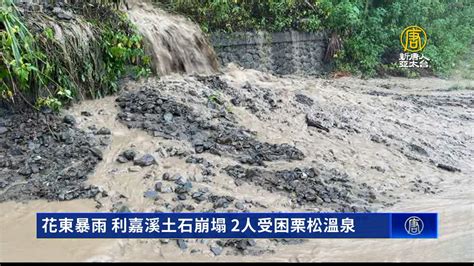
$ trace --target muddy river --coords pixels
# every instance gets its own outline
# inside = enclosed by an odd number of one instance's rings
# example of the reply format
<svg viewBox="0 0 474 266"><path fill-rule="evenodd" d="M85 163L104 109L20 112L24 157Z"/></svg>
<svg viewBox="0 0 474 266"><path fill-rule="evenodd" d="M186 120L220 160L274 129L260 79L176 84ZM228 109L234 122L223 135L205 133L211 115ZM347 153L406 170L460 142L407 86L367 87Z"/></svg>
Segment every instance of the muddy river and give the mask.
<svg viewBox="0 0 474 266"><path fill-rule="evenodd" d="M84 182L106 192L91 197L80 195L75 199L66 201L19 198L0 202L0 261L307 261L474 261L474 189L472 179L474 171L474 93L472 81L429 78L413 79L394 78L365 80L353 78L327 79L294 76L280 77L251 70L243 70L231 65L223 73L213 76L169 76L137 82L126 82L121 93L101 99L85 101L73 106L62 114L75 116L76 127L87 132L96 132L98 127L111 130L101 154L101 159ZM217 240L188 240L186 249L180 248L174 240L142 239L135 240L121 239L35 239L35 216L37 212L107 212L125 208L137 212L169 211L246 210L257 212L286 211L335 211L350 210L388 212L439 212L439 239L417 240L391 239L328 239L297 241L256 240L256 244L243 250L237 250L231 245L223 245L223 253L215 256L209 247L217 244ZM162 118L135 112L134 99L147 95L144 99L168 99L164 102L179 112L204 117L228 134L240 134L242 127L252 134L249 143L269 143L283 149L295 149L303 155L297 158L275 158L265 153L262 158L272 158L256 164L249 164L254 152L232 150L232 145L219 156L209 152L197 152L195 140L189 137L186 128L198 126L185 123L174 115L176 137L169 138L167 128L160 127ZM343 199L336 194L318 194L331 199L330 203L319 203L297 196L291 187L281 191L262 185L261 180L237 179L224 169L233 165L264 170L267 177L283 169L314 167L324 175L345 176L354 187L346 192L351 196ZM173 183L166 176L184 176L193 183L193 190L214 196L199 202L190 197L179 201L173 191ZM140 168L117 160L128 148L140 154L152 154L159 164ZM171 190L160 189L154 199L143 195L158 183ZM226 206L216 206L215 197L228 197ZM211 145L216 140L214 132L204 132ZM145 118L153 125L133 122ZM216 116L224 111L227 122Z"/></svg>

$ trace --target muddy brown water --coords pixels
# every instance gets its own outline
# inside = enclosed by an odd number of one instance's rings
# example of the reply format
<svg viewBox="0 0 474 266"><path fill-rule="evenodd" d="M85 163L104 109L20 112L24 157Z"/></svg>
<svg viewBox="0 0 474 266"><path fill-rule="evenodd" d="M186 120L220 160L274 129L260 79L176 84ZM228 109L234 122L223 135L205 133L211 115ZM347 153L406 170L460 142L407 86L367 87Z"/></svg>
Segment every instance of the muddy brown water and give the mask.
<svg viewBox="0 0 474 266"><path fill-rule="evenodd" d="M130 8L127 12L131 21L137 25L139 25L138 30L144 36L146 45L145 50L151 57L154 71L160 75L167 75L173 73L213 73L218 70L218 63L216 54L209 44L207 39L198 26L182 16L173 15L153 7L153 5L144 1L131 1Z"/></svg>
<svg viewBox="0 0 474 266"><path fill-rule="evenodd" d="M257 240L258 255L238 255L228 248L219 256L214 256L208 247L213 241L190 240L188 249L181 251L173 240L165 244L155 239L91 239L48 240L35 238L35 212L108 212L120 201L137 213L165 210L162 203L173 202L174 193L163 194L159 203L144 197L143 193L152 187L164 172L179 173L188 176L198 175L201 170L197 165L185 163L185 158L167 156L158 150L166 146L189 151L189 143L152 136L139 129L129 129L115 118L120 109L116 105L114 96L79 103L65 112L75 115L80 129L93 125L112 129L112 142L104 152L104 159L87 181L106 190L110 196L104 198L58 202L32 201L24 203L6 202L0 204L0 261L7 261L420 261L474 261L474 230L472 221L474 217L473 156L473 106L465 103L474 98L472 89L446 90L454 85L473 86L473 81L453 81L430 78L411 80L398 78L363 80L348 78L333 80L299 77L278 77L252 70L242 70L230 65L220 77L237 90L248 83L260 88L271 88L283 101L278 109L260 118L244 107L231 107L240 124L257 132L258 139L275 143L289 143L301 149L307 157L302 161L269 163L268 169L284 169L312 164L324 164L345 171L359 182L366 182L375 188L381 198L394 204L378 208L379 212L438 212L440 217L439 238L426 240L382 239L329 239L309 240L299 244L284 244L269 240ZM209 182L193 182L196 187L206 187L213 193L232 196L239 200L249 199L260 204L252 206L251 211L312 211L321 209L293 204L290 196L283 193L271 193L264 189L250 184L236 186L233 178L216 170L216 176ZM314 99L317 106L333 114L336 121L345 115L361 133L354 134L345 129L332 128L329 133L307 127L304 118L304 109L294 107L294 93L302 93ZM131 164L120 164L115 161L120 152L131 147L141 153L152 153L160 163L134 172L127 171ZM426 144L432 160L454 163L462 172L451 173L438 168L427 160L412 160L404 154L406 141ZM223 167L233 163L232 159L208 154L201 154L204 158ZM374 133L395 135L388 146L369 140ZM191 79L191 77L169 76L161 79L170 82ZM134 90L141 83L128 83L125 89ZM84 117L79 114L85 110L92 112L94 116ZM201 209L213 207L208 203L202 203ZM419 180L430 183L414 187ZM430 186L435 192L426 192L426 186ZM142 84L154 84L152 79ZM156 178L144 178L148 173ZM189 96L181 95L184 100Z"/></svg>

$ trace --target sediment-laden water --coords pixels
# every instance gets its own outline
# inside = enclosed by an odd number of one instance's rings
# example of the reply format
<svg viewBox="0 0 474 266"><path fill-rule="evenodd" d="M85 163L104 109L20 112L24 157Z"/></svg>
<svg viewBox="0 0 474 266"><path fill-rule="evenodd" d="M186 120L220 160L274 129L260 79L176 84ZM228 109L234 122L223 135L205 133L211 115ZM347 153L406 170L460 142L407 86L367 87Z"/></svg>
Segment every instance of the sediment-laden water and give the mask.
<svg viewBox="0 0 474 266"><path fill-rule="evenodd" d="M58 116L47 113L30 115L0 112L0 261L240 261L381 261L460 261L473 260L473 208L474 108L473 81L457 81L432 78L412 79L395 78L363 80L354 78L326 79L296 76L279 77L253 70L243 70L231 64L218 75L215 55L197 26L180 17L169 15L147 4L132 4L128 13L148 42L147 50L153 56L155 72L165 77L125 82L117 95L78 103ZM35 239L35 212L97 212L181 212L232 211L279 212L423 211L440 213L440 238L436 240L278 240L262 239L225 240L111 239L89 240L79 239L57 240Z"/></svg>
<svg viewBox="0 0 474 266"><path fill-rule="evenodd" d="M80 103L64 113L75 117L77 129L94 136L101 127L110 130L109 141L102 149L102 159L85 182L105 192L88 199L59 202L31 201L24 203L9 201L2 203L1 228L7 228L2 234L2 258L9 260L24 259L23 252L28 252L33 260L71 260L92 261L165 260L180 261L203 260L263 260L267 261L374 260L471 260L473 230L468 221L472 220L472 139L472 89L448 91L454 85L471 83L432 79L410 80L399 79L359 80L351 78L332 80L293 77L281 78L251 70L244 71L231 67L220 76L171 76L139 82L128 82L120 95ZM175 240L35 240L33 213L41 211L194 211L343 211L346 207L369 211L434 211L440 213L440 240L309 240L305 241L263 240L188 240L180 243ZM274 145L285 145L301 152L305 156L296 158L279 157L256 164L241 160L240 156L248 156L248 149L236 149L235 141L244 144L249 141ZM211 136L221 128L240 129L250 133L237 139L218 140ZM202 149L193 141L198 133L206 134L210 149ZM157 163L139 167L133 162L147 154L153 156ZM192 126L201 117L209 123L209 127ZM88 252L80 252L75 249L87 242ZM219 255L214 254L215 246L223 250ZM136 155L129 161L130 150ZM161 98L163 105L154 105Z"/></svg>

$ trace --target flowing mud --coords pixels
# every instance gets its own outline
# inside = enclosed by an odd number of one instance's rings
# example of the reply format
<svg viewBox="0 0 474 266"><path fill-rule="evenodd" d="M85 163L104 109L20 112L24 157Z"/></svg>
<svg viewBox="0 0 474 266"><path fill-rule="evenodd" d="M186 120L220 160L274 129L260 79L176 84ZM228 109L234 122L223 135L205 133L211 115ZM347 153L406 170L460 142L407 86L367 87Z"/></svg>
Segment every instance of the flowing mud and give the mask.
<svg viewBox="0 0 474 266"><path fill-rule="evenodd" d="M40 200L23 203L11 201L0 203L0 258L5 261L25 260L25 254L29 254L28 260L51 261L319 261L378 261L382 260L451 261L473 260L474 229L472 224L474 200L472 177L474 172L473 107L474 94L472 81L451 81L429 78L414 80L393 78L365 80L346 78L333 80L299 77L279 77L251 70L242 70L231 65L223 74L209 76L170 76L125 84L120 95L79 103L65 113L76 118L76 127L97 139L102 135L95 134L102 128L110 130L109 141L101 147L102 159L84 182L102 191L92 199L47 202ZM306 212L311 211L427 211L440 213L440 239L420 240L283 240L160 240L156 239L56 240L35 240L34 213L45 211L132 211L136 212L173 211L216 211L220 212L243 211L267 212L278 211Z"/></svg>
<svg viewBox="0 0 474 266"><path fill-rule="evenodd" d="M218 68L218 63L216 55L198 26L182 16L172 15L154 7L149 3L134 1L130 3L130 10L126 10L131 21L140 26L138 30L145 38L147 44L145 48L147 53L152 55L152 60L153 68L158 75L167 75L173 73L195 73L208 74L216 72Z"/></svg>

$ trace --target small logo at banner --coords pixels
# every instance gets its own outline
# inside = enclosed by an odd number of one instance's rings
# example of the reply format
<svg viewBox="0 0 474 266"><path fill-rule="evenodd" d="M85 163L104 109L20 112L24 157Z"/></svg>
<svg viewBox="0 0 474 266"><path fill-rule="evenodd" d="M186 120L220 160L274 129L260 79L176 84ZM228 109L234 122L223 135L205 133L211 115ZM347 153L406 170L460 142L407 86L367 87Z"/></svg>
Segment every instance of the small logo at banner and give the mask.
<svg viewBox="0 0 474 266"><path fill-rule="evenodd" d="M424 225L423 220L416 216L410 216L405 222L405 229L408 234L413 235L417 235L421 234L424 228Z"/></svg>

